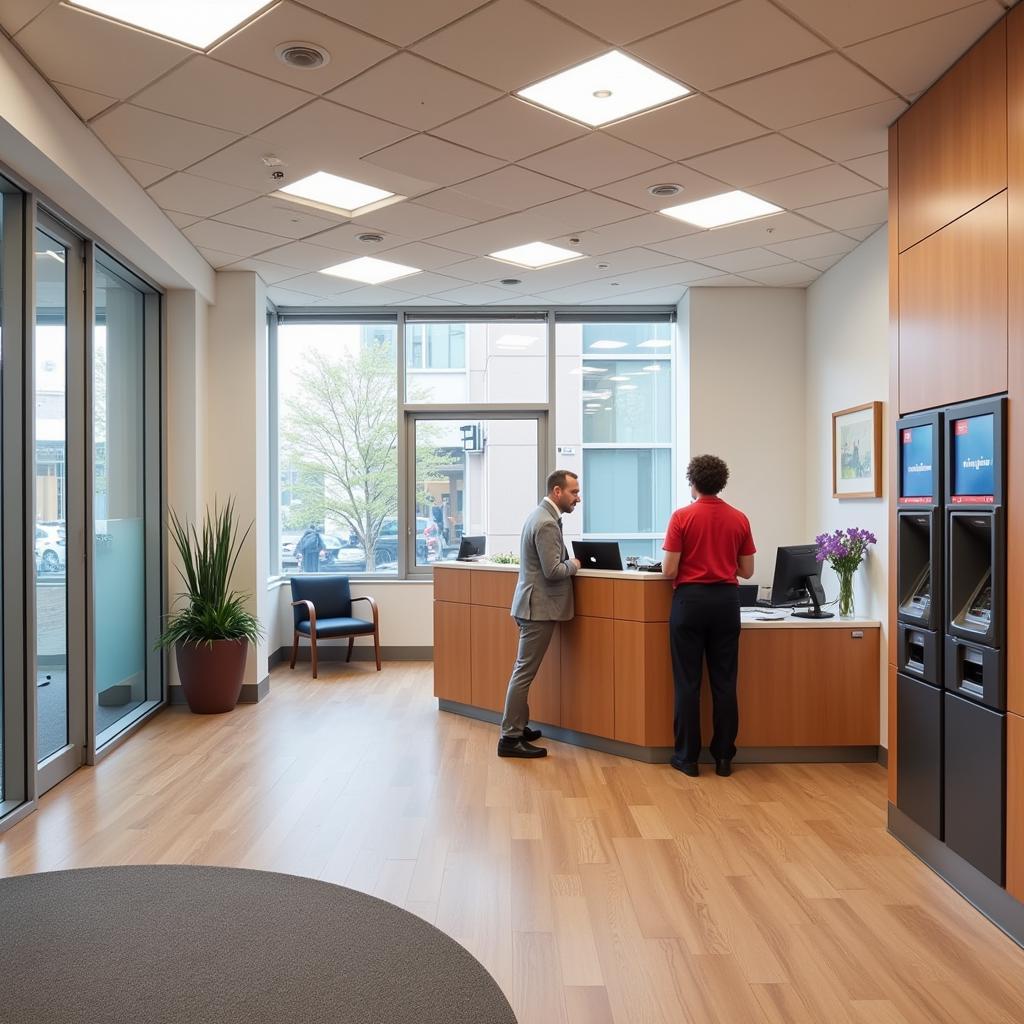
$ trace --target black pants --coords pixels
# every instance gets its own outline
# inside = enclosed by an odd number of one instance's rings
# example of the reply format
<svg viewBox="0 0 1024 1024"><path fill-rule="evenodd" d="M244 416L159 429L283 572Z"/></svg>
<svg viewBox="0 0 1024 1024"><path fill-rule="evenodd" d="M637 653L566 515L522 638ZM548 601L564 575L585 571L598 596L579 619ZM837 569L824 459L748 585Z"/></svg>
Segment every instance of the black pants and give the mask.
<svg viewBox="0 0 1024 1024"><path fill-rule="evenodd" d="M731 584L682 584L675 590L670 617L670 638L675 690L675 758L685 763L697 762L701 749L700 689L703 663L706 656L713 704L713 735L710 746L711 755L717 759L732 759L736 752L735 741L738 729L738 706L736 693L740 628L739 588Z"/></svg>

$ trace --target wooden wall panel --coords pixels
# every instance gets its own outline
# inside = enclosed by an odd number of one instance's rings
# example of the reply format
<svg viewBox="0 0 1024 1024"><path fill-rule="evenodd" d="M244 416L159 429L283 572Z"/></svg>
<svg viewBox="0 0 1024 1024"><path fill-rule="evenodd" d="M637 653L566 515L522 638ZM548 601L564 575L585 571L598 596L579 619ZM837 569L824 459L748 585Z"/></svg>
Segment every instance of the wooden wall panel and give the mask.
<svg viewBox="0 0 1024 1024"><path fill-rule="evenodd" d="M1007 111L1006 76L1007 47L1006 24L1001 21L899 119L900 218L897 228L901 253L1007 187L1006 115Z"/></svg>
<svg viewBox="0 0 1024 1024"><path fill-rule="evenodd" d="M673 593L671 582L667 580L652 582L639 579L614 580L614 618L633 621L668 622Z"/></svg>
<svg viewBox="0 0 1024 1024"><path fill-rule="evenodd" d="M1007 382L1007 203L1005 191L899 256L899 412L904 413L1006 391ZM900 195L902 222L904 186L901 170Z"/></svg>
<svg viewBox="0 0 1024 1024"><path fill-rule="evenodd" d="M1024 718L1010 712L1007 716L1007 775L1006 786L1007 800L1006 823L1006 887L1008 892L1018 900L1024 901Z"/></svg>
<svg viewBox="0 0 1024 1024"><path fill-rule="evenodd" d="M895 624L897 617L896 589L897 569L896 521L897 517L897 486L899 461L895 425L899 408L899 278L898 228L899 218L898 125L894 124L889 128L888 243L889 273L889 407L891 426L885 445L888 456L889 533L888 556L888 664L895 665L898 657Z"/></svg>
<svg viewBox="0 0 1024 1024"><path fill-rule="evenodd" d="M507 613L511 610L512 599L518 579L517 573L507 571L483 570L461 570L470 575L471 603L475 605L485 605L504 608Z"/></svg>
<svg viewBox="0 0 1024 1024"><path fill-rule="evenodd" d="M472 702L470 646L470 606L442 601L435 601L433 606L434 674L434 695L439 698L448 699L468 704ZM456 572L445 575L460 575Z"/></svg>
<svg viewBox="0 0 1024 1024"><path fill-rule="evenodd" d="M611 578L578 577L574 577L574 610L576 615L606 618L612 618L614 614L614 582Z"/></svg>
<svg viewBox="0 0 1024 1024"><path fill-rule="evenodd" d="M613 737L615 711L614 688L615 683L614 630L608 619L577 615L573 620L562 624L561 663L561 725L565 728L598 736Z"/></svg>
<svg viewBox="0 0 1024 1024"><path fill-rule="evenodd" d="M435 566L433 576L433 595L435 600L469 604L471 599L470 589L472 572L468 570Z"/></svg>

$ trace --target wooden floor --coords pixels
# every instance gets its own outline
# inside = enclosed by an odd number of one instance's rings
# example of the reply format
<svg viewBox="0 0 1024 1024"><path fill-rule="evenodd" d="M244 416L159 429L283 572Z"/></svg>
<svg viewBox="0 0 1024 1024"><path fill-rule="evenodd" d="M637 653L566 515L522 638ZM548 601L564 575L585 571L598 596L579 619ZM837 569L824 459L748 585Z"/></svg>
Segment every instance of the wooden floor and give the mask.
<svg viewBox="0 0 1024 1024"><path fill-rule="evenodd" d="M498 760L495 727L439 712L431 695L430 664L387 665L381 675L359 664L322 667L319 681L310 680L308 666L274 671L269 699L223 716L197 717L178 707L164 712L94 769L85 768L43 798L39 811L0 836L0 874L119 863L200 863L244 866L318 877L373 893L422 915L466 946L495 975L524 1024L783 1024L1018 1024L1024 1020L1024 953L885 833L885 775L878 765L738 766L733 777L689 779L673 771L551 742L545 762Z"/></svg>

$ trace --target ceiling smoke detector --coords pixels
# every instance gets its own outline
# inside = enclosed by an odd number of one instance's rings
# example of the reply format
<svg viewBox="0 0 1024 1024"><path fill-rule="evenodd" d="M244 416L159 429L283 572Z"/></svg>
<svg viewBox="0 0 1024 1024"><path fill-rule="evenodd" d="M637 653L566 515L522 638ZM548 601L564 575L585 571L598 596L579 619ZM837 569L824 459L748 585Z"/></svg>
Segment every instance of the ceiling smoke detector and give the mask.
<svg viewBox="0 0 1024 1024"><path fill-rule="evenodd" d="M384 236L378 233L369 232L360 234L357 237L358 241L366 243L379 243L384 240Z"/></svg>
<svg viewBox="0 0 1024 1024"><path fill-rule="evenodd" d="M668 183L651 185L647 190L650 195L659 198L671 197L679 194L684 188L677 184Z"/></svg>
<svg viewBox="0 0 1024 1024"><path fill-rule="evenodd" d="M327 50L315 44L306 42L287 42L279 45L275 48L275 55L278 60L289 67L300 70L313 70L324 66L330 62L330 55Z"/></svg>

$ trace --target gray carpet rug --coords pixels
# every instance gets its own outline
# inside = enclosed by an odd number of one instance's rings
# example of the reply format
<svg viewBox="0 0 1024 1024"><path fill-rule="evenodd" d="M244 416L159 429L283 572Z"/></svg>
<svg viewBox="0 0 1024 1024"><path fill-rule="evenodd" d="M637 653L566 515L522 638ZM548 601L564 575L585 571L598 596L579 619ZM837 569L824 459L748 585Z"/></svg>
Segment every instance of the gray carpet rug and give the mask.
<svg viewBox="0 0 1024 1024"><path fill-rule="evenodd" d="M363 893L307 878L232 868L151 865L72 870L0 879L0 1021L21 1024L313 1024L516 1024L515 1015L492 977L462 946L415 915Z"/></svg>

